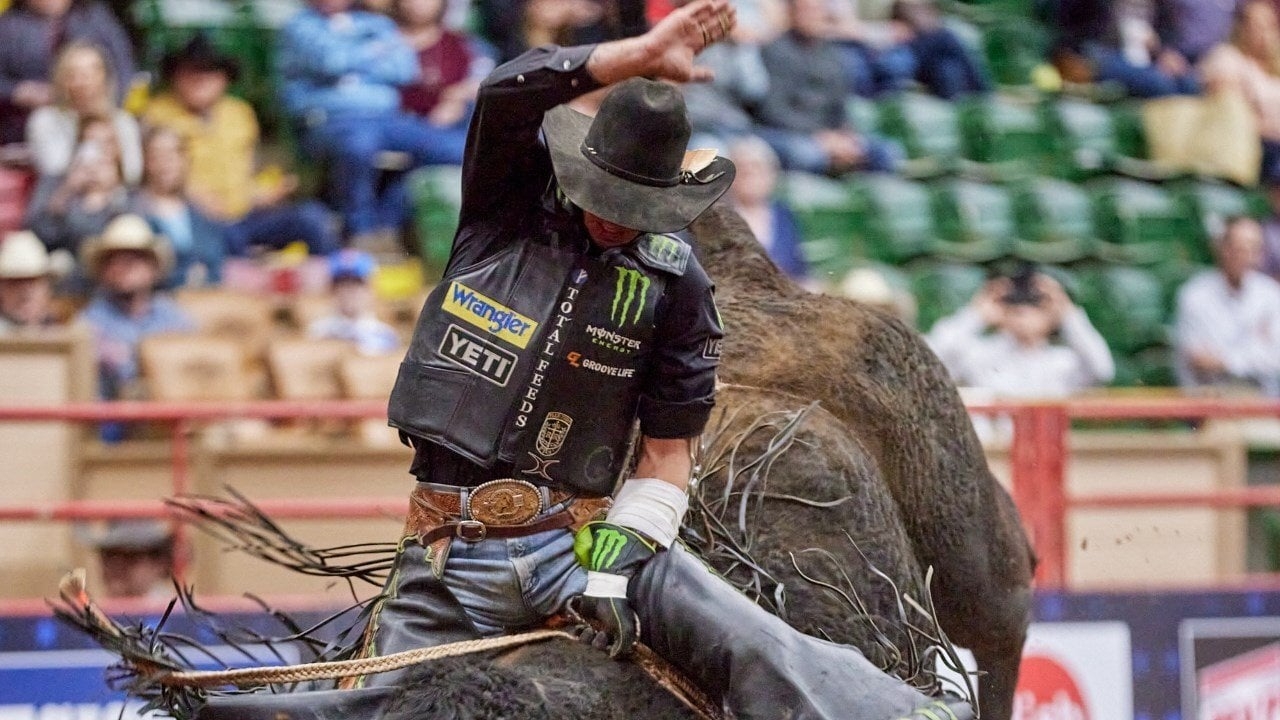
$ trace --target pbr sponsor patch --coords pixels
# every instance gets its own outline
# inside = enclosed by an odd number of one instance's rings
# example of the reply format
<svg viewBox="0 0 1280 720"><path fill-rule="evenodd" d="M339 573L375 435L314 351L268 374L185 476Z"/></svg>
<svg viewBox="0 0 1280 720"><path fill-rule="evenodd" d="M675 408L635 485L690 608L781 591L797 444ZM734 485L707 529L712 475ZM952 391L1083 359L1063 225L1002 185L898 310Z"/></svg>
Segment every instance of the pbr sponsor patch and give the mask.
<svg viewBox="0 0 1280 720"><path fill-rule="evenodd" d="M716 338L708 338L705 342L702 356L706 359L713 359L717 360L721 358L722 339Z"/></svg>
<svg viewBox="0 0 1280 720"><path fill-rule="evenodd" d="M472 289L453 280L442 304L442 310L516 347L524 349L536 332L539 323Z"/></svg>
<svg viewBox="0 0 1280 720"><path fill-rule="evenodd" d="M621 368L600 363L587 358L582 357L581 353L575 351L571 351L566 354L566 359L570 365L613 377L628 378L634 377L636 370L633 368Z"/></svg>
<svg viewBox="0 0 1280 720"><path fill-rule="evenodd" d="M450 324L447 328L439 350L441 356L469 371L501 387L508 383L518 359L517 355L488 341L476 334L463 329L455 324Z"/></svg>
<svg viewBox="0 0 1280 720"><path fill-rule="evenodd" d="M548 412L540 428L535 445L538 453L545 457L552 457L559 452L573 423L573 418L561 412Z"/></svg>
<svg viewBox="0 0 1280 720"><path fill-rule="evenodd" d="M592 343L622 354L629 354L640 349L642 345L641 341L612 330L595 325L588 324L585 329L586 333L590 336Z"/></svg>

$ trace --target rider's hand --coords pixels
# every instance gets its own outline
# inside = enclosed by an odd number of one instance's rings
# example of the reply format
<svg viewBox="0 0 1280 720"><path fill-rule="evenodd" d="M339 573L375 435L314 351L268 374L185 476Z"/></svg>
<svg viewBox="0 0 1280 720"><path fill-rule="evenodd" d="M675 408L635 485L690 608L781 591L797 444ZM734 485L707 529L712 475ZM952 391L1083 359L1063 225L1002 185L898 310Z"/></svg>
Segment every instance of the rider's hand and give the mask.
<svg viewBox="0 0 1280 720"><path fill-rule="evenodd" d="M610 658L624 658L630 655L639 633L639 625L635 614L627 598L607 597L595 597L584 594L579 600L578 611L585 622L574 629L574 633L580 641L600 650L607 651Z"/></svg>
<svg viewBox="0 0 1280 720"><path fill-rule="evenodd" d="M649 47L653 64L649 74L657 78L678 82L705 81L713 79L709 69L694 65L694 57L708 46L728 36L737 24L735 10L728 0L699 0L670 13L642 37Z"/></svg>
<svg viewBox="0 0 1280 720"><path fill-rule="evenodd" d="M655 554L656 546L650 540L629 528L606 522L591 522L580 529L575 537L574 550L580 565L588 571L587 586L579 605L586 627L580 627L577 632L579 639L600 649L607 649L611 658L624 657L629 654L638 637L638 620L627 598L629 579Z"/></svg>

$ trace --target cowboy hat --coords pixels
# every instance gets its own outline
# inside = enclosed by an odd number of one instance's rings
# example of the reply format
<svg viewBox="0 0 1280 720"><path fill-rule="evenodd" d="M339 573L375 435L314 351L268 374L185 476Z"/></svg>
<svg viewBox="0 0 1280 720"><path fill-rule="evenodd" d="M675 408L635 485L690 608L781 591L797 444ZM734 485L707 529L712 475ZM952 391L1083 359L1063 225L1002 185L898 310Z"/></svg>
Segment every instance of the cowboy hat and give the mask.
<svg viewBox="0 0 1280 720"><path fill-rule="evenodd" d="M7 233L0 242L0 279L27 279L47 276L52 273L52 267L47 249L34 233L25 230Z"/></svg>
<svg viewBox="0 0 1280 720"><path fill-rule="evenodd" d="M154 232L146 220L136 214L123 214L110 221L100 235L89 238L81 249L81 261L90 277L96 277L100 271L103 258L113 251L134 251L150 253L154 257L159 268L160 277L167 276L171 271L175 262L174 253L167 238Z"/></svg>
<svg viewBox="0 0 1280 720"><path fill-rule="evenodd" d="M709 151L686 152L690 131L683 98L677 87L667 83L637 78L620 83L603 101L594 119L563 105L546 112L542 125L558 184L568 198L579 207L607 221L636 230L648 232L672 232L685 228L728 189L736 173L732 162Z"/></svg>
<svg viewBox="0 0 1280 720"><path fill-rule="evenodd" d="M171 83L176 72L183 68L204 72L214 71L223 73L229 82L234 83L238 78L240 71L239 63L235 58L220 51L204 32L195 34L183 47L165 54L160 64L162 82Z"/></svg>
<svg viewBox="0 0 1280 720"><path fill-rule="evenodd" d="M173 542L173 536L167 524L153 520L117 520L109 523L104 531L85 537L87 543L98 551L111 552L152 552L169 550Z"/></svg>

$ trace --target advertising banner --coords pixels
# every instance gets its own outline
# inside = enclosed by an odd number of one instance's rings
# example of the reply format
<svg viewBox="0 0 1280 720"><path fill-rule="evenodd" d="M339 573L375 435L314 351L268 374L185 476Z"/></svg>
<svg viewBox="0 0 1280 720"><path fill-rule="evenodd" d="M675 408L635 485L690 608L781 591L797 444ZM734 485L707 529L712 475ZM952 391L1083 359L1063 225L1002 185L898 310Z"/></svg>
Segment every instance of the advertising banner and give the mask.
<svg viewBox="0 0 1280 720"><path fill-rule="evenodd" d="M1133 698L1130 630L1125 622L1072 622L1068 623L1035 623L1030 627L1024 651L1014 705L1013 720L1133 720Z"/></svg>
<svg viewBox="0 0 1280 720"><path fill-rule="evenodd" d="M1203 720L1274 720L1280 717L1280 617L1255 617L1257 618L1193 619L1184 620L1179 627L1181 655L1184 718Z"/></svg>

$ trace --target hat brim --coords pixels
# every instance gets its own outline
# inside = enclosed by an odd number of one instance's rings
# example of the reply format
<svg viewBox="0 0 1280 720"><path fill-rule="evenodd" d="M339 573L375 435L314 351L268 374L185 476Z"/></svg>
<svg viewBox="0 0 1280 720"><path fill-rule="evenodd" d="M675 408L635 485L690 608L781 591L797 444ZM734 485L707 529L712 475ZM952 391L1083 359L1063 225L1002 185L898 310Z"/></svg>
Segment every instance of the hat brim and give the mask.
<svg viewBox="0 0 1280 720"><path fill-rule="evenodd" d="M706 182L684 182L670 187L657 187L631 181L611 174L586 158L580 150L593 118L562 104L545 113L542 126L558 184L568 198L579 207L609 222L643 232L672 232L684 229L725 193L735 178L735 166L727 158L718 157L698 175L712 179Z"/></svg>
<svg viewBox="0 0 1280 720"><path fill-rule="evenodd" d="M176 260L165 236L157 235L144 247L109 246L105 244L103 237L100 235L89 238L85 243L81 252L81 262L88 276L96 279L100 273L102 260L112 252L121 251L148 252L155 258L158 266L160 280L167 278L174 268Z"/></svg>

